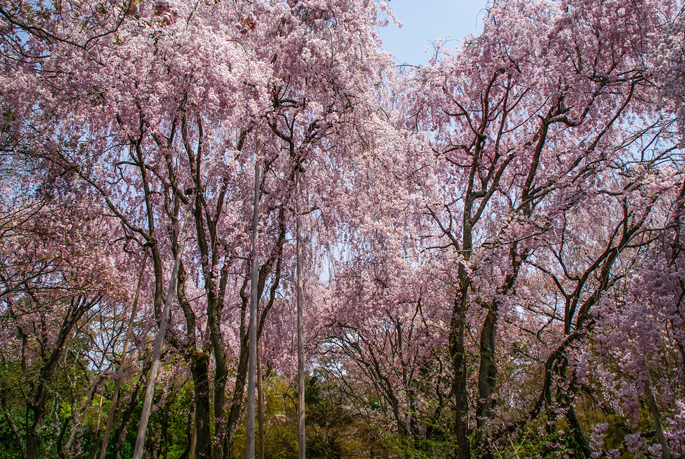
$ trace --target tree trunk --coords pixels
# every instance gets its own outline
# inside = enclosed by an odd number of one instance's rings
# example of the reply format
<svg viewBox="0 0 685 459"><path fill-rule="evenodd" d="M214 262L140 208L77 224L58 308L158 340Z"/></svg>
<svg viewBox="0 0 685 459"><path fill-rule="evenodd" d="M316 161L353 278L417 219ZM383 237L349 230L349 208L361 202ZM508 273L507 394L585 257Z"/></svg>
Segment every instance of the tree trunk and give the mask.
<svg viewBox="0 0 685 459"><path fill-rule="evenodd" d="M466 292L462 289L463 295L458 296L455 300L449 340L450 350L454 374L453 389L455 404L455 426L454 431L457 442L457 448L455 452L458 459L471 459L468 428L468 417L469 411L467 391L467 374L465 350L465 343L464 343L466 323Z"/></svg>
<svg viewBox="0 0 685 459"><path fill-rule="evenodd" d="M248 369L249 351L247 343L247 337L241 336L241 353L239 359L234 392L226 425L227 434L226 437L226 444L224 448L224 459L232 459L232 455L233 441L237 425L240 418L241 409Z"/></svg>
<svg viewBox="0 0 685 459"><path fill-rule="evenodd" d="M297 329L298 351L298 442L299 448L298 455L298 459L305 459L306 455L305 416L305 385L304 362L303 303L302 255L300 215L299 204L296 207L296 233L297 281ZM300 171L298 167L295 173L296 195L296 202L299 203L300 193Z"/></svg>
<svg viewBox="0 0 685 459"><path fill-rule="evenodd" d="M466 314L468 307L468 299L470 284L469 274L464 264L460 263L458 268L459 290L455 298L450 324L449 347L454 374L453 385L452 389L455 403L455 421L454 432L457 442L457 448L454 455L459 459L471 459L471 453L469 439L469 411L467 385L467 373L465 347L465 334L467 325ZM472 239L471 226L465 217L463 239L463 256L467 262L470 257L472 246ZM469 215L471 211L466 211L465 215Z"/></svg>
<svg viewBox="0 0 685 459"><path fill-rule="evenodd" d="M491 450L487 444L487 438L488 434L486 431L488 418L490 417L493 405L493 393L496 386L497 378L497 370L495 356L496 337L497 325L497 303L493 301L490 305L488 311L481 333L480 342L480 356L479 377L478 384L479 394L476 411L477 431L477 437L476 442L481 452L481 459L492 459L493 455Z"/></svg>
<svg viewBox="0 0 685 459"><path fill-rule="evenodd" d="M41 381L37 396L34 400L32 410L34 418L33 422L27 433L26 444L26 459L36 459L37 456L40 438L40 433L42 426L42 422L45 415L45 404L47 393L43 384Z"/></svg>
<svg viewBox="0 0 685 459"><path fill-rule="evenodd" d="M185 283L187 275L181 262L178 275L177 295L179 304L183 310L186 321L188 343L184 352L184 357L189 364L194 384L195 422L194 426L195 438L201 439L200 445L197 457L205 459L209 458L211 454L210 407L209 378L209 364L210 356L206 351L198 350L196 332L196 316L185 294ZM195 459L193 454L190 458Z"/></svg>
<svg viewBox="0 0 685 459"><path fill-rule="evenodd" d="M578 444L584 455L588 459L591 457L592 451L590 447L588 439L584 432L576 415L572 403L567 409L566 414L566 418L569 425L572 433L577 444Z"/></svg>
<svg viewBox="0 0 685 459"><path fill-rule="evenodd" d="M228 373L228 369L226 355L220 326L221 320L221 312L222 308L217 299L210 291L210 296L212 296L208 302L207 317L215 359L214 403L215 432L214 437L217 440L212 443L212 459L223 459L224 438L226 433L225 412L225 389Z"/></svg>
<svg viewBox="0 0 685 459"><path fill-rule="evenodd" d="M36 459L37 457L40 440L40 434L46 411L45 407L49 391L48 384L51 379L59 361L65 351L70 332L86 311L95 305L102 298L98 297L89 300L83 297L80 297L71 299L71 306L64 318L54 347L52 352L40 371L36 392L30 405L30 408L33 414L33 421L27 432L26 445L26 459Z"/></svg>
<svg viewBox="0 0 685 459"><path fill-rule="evenodd" d="M264 459L264 423L263 408L264 402L262 386L261 358L259 350L259 339L257 345L257 383L258 405L257 413L259 425L259 431L258 435L259 439L259 448L258 453L259 459Z"/></svg>
<svg viewBox="0 0 685 459"><path fill-rule="evenodd" d="M138 393L143 384L143 380L145 375L149 369L150 362L145 362L141 375L131 394L131 398L128 406L124 412L118 428L115 432L115 436L114 459L119 459L121 456L130 419L139 402Z"/></svg>
<svg viewBox="0 0 685 459"><path fill-rule="evenodd" d="M663 429L657 404L651 388L650 376L648 375L645 385L645 393L652 415L658 439L662 447L662 459L670 459L670 453Z"/></svg>
<svg viewBox="0 0 685 459"><path fill-rule="evenodd" d="M258 293L258 240L259 208L260 178L260 166L257 158L255 158L253 218L252 239L251 293L249 335L248 389L247 400L246 458L247 459L254 459L255 453L255 393L256 369L257 313L258 308L257 304L259 300Z"/></svg>
<svg viewBox="0 0 685 459"><path fill-rule="evenodd" d="M479 388L479 400L477 408L477 423L480 430L486 423L486 418L490 416L493 404L492 398L497 379L497 370L495 358L497 308L497 302L492 302L489 308L483 327L481 334L480 347Z"/></svg>
<svg viewBox="0 0 685 459"><path fill-rule="evenodd" d="M193 423L192 434L191 440L190 441L189 456L191 459L195 459L195 454L197 442L197 430L196 425L197 424Z"/></svg>
<svg viewBox="0 0 685 459"><path fill-rule="evenodd" d="M143 259L132 306L132 310L125 337L121 360L118 366L115 385L109 410L107 422L101 449L100 454L100 459L105 459L106 452L108 444L114 417L118 404L118 399L121 383L126 366L126 361L129 343L132 333L133 323L136 315L138 303L147 257L144 253Z"/></svg>
<svg viewBox="0 0 685 459"><path fill-rule="evenodd" d="M191 206L186 213L182 227L178 250L170 278L165 307L160 320L160 326L155 343L153 354L152 364L146 388L146 391L134 450L133 459L141 459L143 454L143 448L149 419L156 380L160 365L161 349L165 338L168 321L172 298L176 288L177 275L179 270L186 238L186 228L188 220L192 212ZM194 202L191 198L190 203Z"/></svg>

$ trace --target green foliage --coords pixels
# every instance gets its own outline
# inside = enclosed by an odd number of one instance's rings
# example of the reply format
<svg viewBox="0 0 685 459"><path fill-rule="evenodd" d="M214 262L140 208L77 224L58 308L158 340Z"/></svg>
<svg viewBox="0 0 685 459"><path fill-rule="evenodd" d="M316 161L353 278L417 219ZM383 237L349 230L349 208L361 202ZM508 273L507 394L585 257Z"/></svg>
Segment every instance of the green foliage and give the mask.
<svg viewBox="0 0 685 459"><path fill-rule="evenodd" d="M519 437L517 441L510 441L509 446L497 453L496 457L503 459L508 458L543 458L547 459L558 458L580 458L584 457L582 451L574 439L566 424L562 422L555 423L550 426L546 425L547 418L544 417L532 422L527 426L527 430Z"/></svg>
<svg viewBox="0 0 685 459"><path fill-rule="evenodd" d="M379 454L385 451L377 436L377 428L360 416L358 408L344 396L344 392L322 372L315 371L306 378L305 398L306 420L306 439L307 457L311 459L337 459L345 457L369 457L370 450ZM297 428L297 388L293 383L279 376L273 375L263 380L265 404L264 419L265 459L293 459L298 457ZM244 423L236 434L234 458L244 457L245 429Z"/></svg>
<svg viewBox="0 0 685 459"><path fill-rule="evenodd" d="M0 416L0 459L22 459L22 453L15 436L11 429L7 419L5 416Z"/></svg>

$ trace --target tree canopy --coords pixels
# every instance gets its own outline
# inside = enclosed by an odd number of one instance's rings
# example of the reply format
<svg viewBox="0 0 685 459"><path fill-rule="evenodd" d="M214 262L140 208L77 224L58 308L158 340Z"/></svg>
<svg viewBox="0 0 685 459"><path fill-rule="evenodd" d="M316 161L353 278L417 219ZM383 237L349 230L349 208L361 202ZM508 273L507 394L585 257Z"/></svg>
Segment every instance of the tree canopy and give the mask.
<svg viewBox="0 0 685 459"><path fill-rule="evenodd" d="M386 3L367 0L124 0L0 0L0 456L9 458L123 458L348 457L495 459L508 457L685 458L685 251L680 237L685 210L684 115L685 5L678 0L497 0L488 5L482 34L465 38L456 49L437 49L427 66L396 68L376 32L393 14Z"/></svg>

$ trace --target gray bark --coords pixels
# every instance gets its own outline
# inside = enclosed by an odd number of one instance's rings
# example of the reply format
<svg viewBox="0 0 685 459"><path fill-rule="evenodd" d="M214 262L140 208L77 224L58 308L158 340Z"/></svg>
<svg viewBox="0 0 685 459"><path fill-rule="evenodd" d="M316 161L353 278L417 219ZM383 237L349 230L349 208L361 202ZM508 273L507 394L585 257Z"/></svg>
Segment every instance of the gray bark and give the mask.
<svg viewBox="0 0 685 459"><path fill-rule="evenodd" d="M651 389L651 384L649 374L645 384L645 393L653 418L658 439L662 447L662 458L667 459L671 458L660 417L660 415L656 400Z"/></svg>
<svg viewBox="0 0 685 459"><path fill-rule="evenodd" d="M299 446L298 459L305 459L306 455L305 418L305 385L304 362L303 306L303 289L302 266L301 230L299 204L296 208L296 246L297 268L297 328L298 350L298 444ZM296 202L299 203L300 191L300 171L298 167L295 173L296 195Z"/></svg>
<svg viewBox="0 0 685 459"><path fill-rule="evenodd" d="M258 453L259 459L264 459L264 422L263 409L264 401L262 387L261 359L259 349L259 339L257 345L257 383L258 405L257 413L259 425L259 430L258 434L259 440L259 448Z"/></svg>
<svg viewBox="0 0 685 459"><path fill-rule="evenodd" d="M125 337L121 361L118 366L115 385L109 410L107 422L100 454L100 459L105 459L106 452L113 422L114 416L116 412L121 383L126 366L126 360L130 338L132 333L133 323L136 315L138 302L147 258L146 254L144 254L140 273L132 306L132 310Z"/></svg>
<svg viewBox="0 0 685 459"><path fill-rule="evenodd" d="M254 459L255 455L255 394L257 350L256 348L257 340L257 304L259 299L258 294L258 243L259 205L260 183L260 166L258 160L255 160L254 185L253 219L252 238L252 254L250 320L249 325L249 348L248 371L247 414L246 443L246 459Z"/></svg>
<svg viewBox="0 0 685 459"><path fill-rule="evenodd" d="M177 275L181 261L187 233L187 223L192 213L192 205L193 199L190 199L190 204L185 216L181 230L181 235L177 254L173 269L170 277L165 306L161 316L159 330L156 339L153 354L152 364L146 388L145 396L134 450L133 459L141 459L143 454L143 450L149 418L151 413L151 408L157 375L160 366L161 350L165 338L171 304L176 288Z"/></svg>

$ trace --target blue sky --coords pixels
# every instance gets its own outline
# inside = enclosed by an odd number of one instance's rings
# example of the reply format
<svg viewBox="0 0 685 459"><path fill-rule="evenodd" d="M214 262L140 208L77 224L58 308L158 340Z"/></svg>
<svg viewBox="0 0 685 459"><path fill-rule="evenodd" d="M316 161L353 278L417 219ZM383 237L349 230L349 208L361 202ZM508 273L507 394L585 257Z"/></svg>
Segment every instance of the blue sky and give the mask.
<svg viewBox="0 0 685 459"><path fill-rule="evenodd" d="M487 1L483 0L392 0L389 4L403 26L401 29L391 23L388 27L380 28L380 34L383 40L383 48L395 54L398 64L422 65L427 63L431 53L425 53L425 44L432 50L430 43L436 39L445 39L450 35L451 42L446 45L452 48L466 35L480 33L482 29L482 20Z"/></svg>

